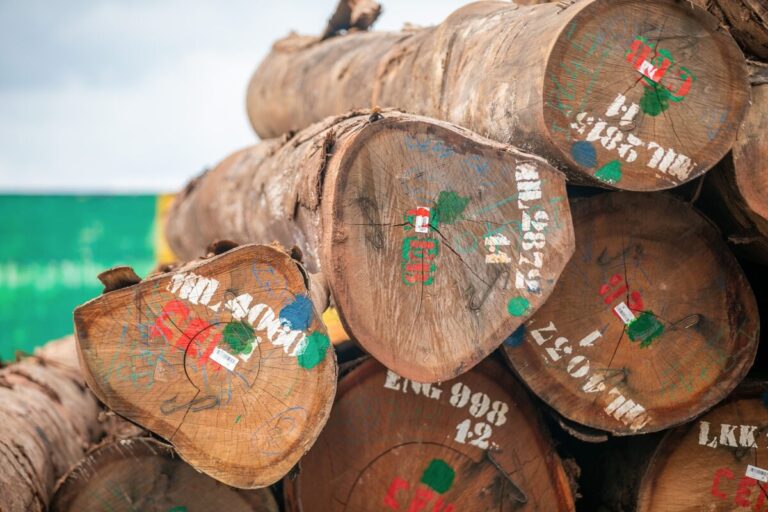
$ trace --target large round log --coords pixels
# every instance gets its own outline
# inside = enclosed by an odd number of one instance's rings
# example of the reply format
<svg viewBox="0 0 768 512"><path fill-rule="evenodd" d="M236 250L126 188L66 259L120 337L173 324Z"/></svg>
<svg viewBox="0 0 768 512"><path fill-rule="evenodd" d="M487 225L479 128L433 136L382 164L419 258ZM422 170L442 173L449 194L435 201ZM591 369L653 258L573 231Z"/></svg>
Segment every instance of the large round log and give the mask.
<svg viewBox="0 0 768 512"><path fill-rule="evenodd" d="M50 510L56 512L108 511L113 512L206 512L218 510L230 512L278 512L278 507L269 489L242 490L226 486L199 472L175 456L171 447L154 439L145 437L136 437L108 443L95 448L76 466L71 469L58 485Z"/></svg>
<svg viewBox="0 0 768 512"><path fill-rule="evenodd" d="M327 419L333 399L337 374L335 358L321 322L309 298L304 272L288 254L269 246L243 246L144 280L138 284L113 290L75 309L75 324L81 360L89 388L112 410L171 442L181 457L196 468L231 486L254 488L272 484L288 472L313 443Z"/></svg>
<svg viewBox="0 0 768 512"><path fill-rule="evenodd" d="M760 263L768 264L768 83L752 86L752 103L730 155L707 177L704 192L699 203L706 213L711 215L725 233L737 253Z"/></svg>
<svg viewBox="0 0 768 512"><path fill-rule="evenodd" d="M331 119L305 129L288 140L271 140L232 155L192 184L179 196L169 216L167 234L174 251L184 258L194 255L213 240L225 238L240 242L298 243L305 250L306 267L328 285L346 331L374 357L403 376L422 382L445 381L471 368L492 351L546 300L572 251L573 237L563 175L541 159L483 138L447 123L393 111Z"/></svg>
<svg viewBox="0 0 768 512"><path fill-rule="evenodd" d="M457 379L439 384L420 384L398 376L372 360L366 361L343 378L330 420L317 443L301 461L298 477L284 480L288 509L293 512L388 511L523 511L527 510L572 511L574 506L567 476L535 410L523 389L502 365L490 358Z"/></svg>
<svg viewBox="0 0 768 512"><path fill-rule="evenodd" d="M732 38L718 29L717 19L690 2L674 0L588 0L527 6L498 1L480 1L461 8L436 27L393 33L354 33L325 40L296 36L278 42L254 74L247 93L249 117L258 135L269 138L348 110L374 105L397 108L453 122L487 136L539 154L572 173L572 179L628 190L654 190L670 188L699 176L719 161L731 146L749 100L745 59Z"/></svg>
<svg viewBox="0 0 768 512"><path fill-rule="evenodd" d="M70 337L52 342L37 350L35 355L0 370L0 509L4 512L41 512L48 509L56 481L83 456L86 447L100 438L103 432L98 416L101 409L96 400L87 389L79 372L74 340Z"/></svg>
<svg viewBox="0 0 768 512"><path fill-rule="evenodd" d="M568 420L617 435L652 432L686 422L719 402L741 381L753 363L758 343L758 316L755 298L746 278L716 229L688 204L665 194L651 196L632 193L606 193L572 203L577 248L548 302L505 342L504 351L513 369L534 392Z"/></svg>
<svg viewBox="0 0 768 512"><path fill-rule="evenodd" d="M739 390L727 401L695 421L668 433L654 453L646 470L638 491L637 512L679 512L691 510L723 511L748 510L760 512L768 509L768 445L765 440L768 424L767 384L761 383Z"/></svg>

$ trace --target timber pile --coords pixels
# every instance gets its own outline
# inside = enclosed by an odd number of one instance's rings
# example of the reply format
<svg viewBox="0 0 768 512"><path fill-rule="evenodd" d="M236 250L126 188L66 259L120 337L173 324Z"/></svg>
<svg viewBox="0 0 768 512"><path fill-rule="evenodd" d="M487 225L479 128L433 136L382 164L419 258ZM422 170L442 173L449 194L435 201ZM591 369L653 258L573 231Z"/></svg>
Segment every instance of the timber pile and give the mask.
<svg viewBox="0 0 768 512"><path fill-rule="evenodd" d="M262 142L225 157L214 169L191 181L173 205L165 233L183 262L142 279L126 266L102 273L105 293L74 311L79 353L86 384L109 409L148 430L98 444L60 483L54 502L56 510L82 509L359 511L622 510L655 511L765 509L768 484L766 395L742 381L768 365L753 366L760 342L759 317L768 301L759 279L768 260L768 71L764 62L766 10L758 0L563 0L555 3L480 1L459 9L438 26L383 34L366 31L382 11L373 0L343 0L318 37L292 36L277 43L251 79L247 94L248 115ZM332 348L320 316L331 304L352 342ZM43 493L27 482L31 498L47 506L53 482L67 467L46 472ZM657 192L686 184L691 198ZM47 409L63 416L72 412L60 404ZM737 257L752 257L746 276ZM263 487L274 485L278 504ZM82 444L67 463L83 456Z"/></svg>
<svg viewBox="0 0 768 512"><path fill-rule="evenodd" d="M43 511L48 509L56 481L73 465L79 461L88 445L103 436L103 427L98 420L100 408L96 400L88 391L78 368L74 341L71 337L52 342L37 350L35 355L0 369L0 512L22 512Z"/></svg>

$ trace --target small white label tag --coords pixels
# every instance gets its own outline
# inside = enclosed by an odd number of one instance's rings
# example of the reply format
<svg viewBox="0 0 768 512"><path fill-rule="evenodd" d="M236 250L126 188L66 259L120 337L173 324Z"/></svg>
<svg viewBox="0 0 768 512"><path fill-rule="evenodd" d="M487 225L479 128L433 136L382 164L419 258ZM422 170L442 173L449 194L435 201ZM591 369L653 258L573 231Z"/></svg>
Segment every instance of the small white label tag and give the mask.
<svg viewBox="0 0 768 512"><path fill-rule="evenodd" d="M426 207L418 207L416 210L416 214L414 217L414 227L416 232L421 233L429 233L430 215L430 209Z"/></svg>
<svg viewBox="0 0 768 512"><path fill-rule="evenodd" d="M746 476L763 482L768 482L768 470L760 468L751 465L747 465Z"/></svg>
<svg viewBox="0 0 768 512"><path fill-rule="evenodd" d="M619 303L614 309L614 310L625 324L628 324L635 320L635 316L629 308L624 302Z"/></svg>
<svg viewBox="0 0 768 512"><path fill-rule="evenodd" d="M233 371L236 366L238 362L237 358L226 351L222 349L217 346L214 349L210 357L213 360L230 371Z"/></svg>

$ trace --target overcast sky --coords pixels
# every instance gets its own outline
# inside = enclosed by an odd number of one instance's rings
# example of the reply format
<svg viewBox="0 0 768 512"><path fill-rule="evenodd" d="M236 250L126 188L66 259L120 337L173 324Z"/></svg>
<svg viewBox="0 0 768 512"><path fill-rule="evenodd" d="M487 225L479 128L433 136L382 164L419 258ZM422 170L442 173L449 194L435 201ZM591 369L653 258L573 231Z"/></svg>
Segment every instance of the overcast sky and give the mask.
<svg viewBox="0 0 768 512"><path fill-rule="evenodd" d="M245 115L244 96L249 77L274 40L292 31L315 34L321 31L337 0L225 0L102 0L0 0L0 192L171 192L180 189L187 180L231 152L256 140ZM383 0L384 12L376 27L381 30L397 30L407 21L421 25L436 24L467 0Z"/></svg>

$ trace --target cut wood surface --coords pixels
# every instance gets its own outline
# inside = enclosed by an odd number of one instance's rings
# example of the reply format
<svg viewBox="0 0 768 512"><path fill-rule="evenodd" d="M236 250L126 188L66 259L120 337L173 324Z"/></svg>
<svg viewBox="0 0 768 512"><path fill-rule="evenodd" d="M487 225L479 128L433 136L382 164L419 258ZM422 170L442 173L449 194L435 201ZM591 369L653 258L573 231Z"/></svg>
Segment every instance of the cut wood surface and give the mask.
<svg viewBox="0 0 768 512"><path fill-rule="evenodd" d="M457 379L439 384L421 384L402 378L369 358L342 379L332 415L319 440L301 462L298 477L284 480L287 509L294 512L381 511L514 511L536 510L552 512L574 510L574 505L567 475L524 389L500 363L490 358Z"/></svg>
<svg viewBox="0 0 768 512"><path fill-rule="evenodd" d="M572 179L628 190L654 190L670 188L701 175L723 157L732 144L749 99L745 58L731 37L719 30L716 18L689 2L670 0L587 0L524 6L498 1L479 1L459 9L438 26L395 33L354 33L325 40L294 35L277 43L255 73L248 88L248 115L260 137L273 137L354 108L374 106L396 108L453 122L495 139L541 155L572 173Z"/></svg>
<svg viewBox="0 0 768 512"><path fill-rule="evenodd" d="M81 459L88 445L100 438L102 432L98 417L101 406L87 389L77 367L77 358L74 340L70 337L52 342L37 350L34 356L0 369L0 512L34 512L47 510L56 480Z"/></svg>
<svg viewBox="0 0 768 512"><path fill-rule="evenodd" d="M242 246L103 295L75 309L75 325L82 365L90 388L109 408L171 442L182 458L198 469L229 485L248 489L270 485L287 473L315 440L326 421L334 397L337 372L335 358L323 326L308 297L304 273L292 258L273 246Z"/></svg>
<svg viewBox="0 0 768 512"><path fill-rule="evenodd" d="M346 331L374 357L403 376L423 382L445 381L471 368L492 351L546 300L573 249L573 235L563 176L543 160L446 123L391 111L329 119L306 129L287 140L271 140L232 155L181 192L168 218L167 235L173 250L183 258L197 254L213 240L224 238L240 242L298 243L305 252L306 267L328 285Z"/></svg>
<svg viewBox="0 0 768 512"><path fill-rule="evenodd" d="M721 511L765 511L768 507L768 397L768 385L761 383L739 391L731 398L700 418L668 433L653 455L639 489L638 512L678 512L694 510Z"/></svg>
<svg viewBox="0 0 768 512"><path fill-rule="evenodd" d="M199 472L175 456L171 447L152 438L138 437L112 442L95 448L76 466L67 475L59 484L51 506L51 512L93 512L97 511L114 512L207 512L211 511L234 512L278 512L278 507L269 489L243 490L226 486Z"/></svg>
<svg viewBox="0 0 768 512"><path fill-rule="evenodd" d="M564 271L550 299L504 344L504 354L524 382L556 411L572 421L618 435L626 435L661 430L690 420L723 399L743 378L754 360L758 342L758 316L755 298L745 276L715 228L707 220L686 203L665 194L606 193L572 202L577 251Z"/></svg>
<svg viewBox="0 0 768 512"><path fill-rule="evenodd" d="M741 255L764 264L768 264L768 84L752 86L752 103L731 153L707 178L706 186L700 203L705 212L717 221L736 251Z"/></svg>

